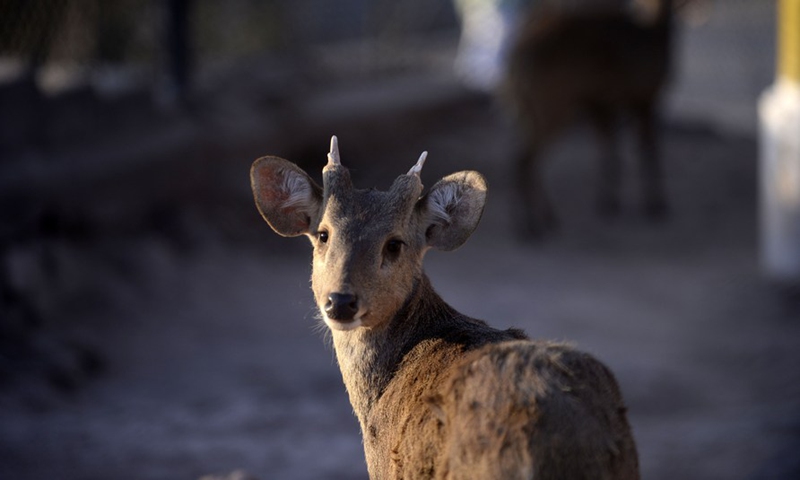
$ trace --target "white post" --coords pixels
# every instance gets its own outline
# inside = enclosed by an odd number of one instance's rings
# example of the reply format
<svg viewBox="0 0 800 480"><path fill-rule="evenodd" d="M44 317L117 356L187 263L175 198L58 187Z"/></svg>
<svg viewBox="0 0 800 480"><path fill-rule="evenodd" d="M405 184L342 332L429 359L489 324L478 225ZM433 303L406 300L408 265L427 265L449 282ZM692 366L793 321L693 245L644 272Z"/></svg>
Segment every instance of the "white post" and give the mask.
<svg viewBox="0 0 800 480"><path fill-rule="evenodd" d="M760 209L761 231L761 261L764 272L771 279L781 283L800 284L800 0L779 0L778 72L776 82L762 94L759 103L760 131Z"/></svg>

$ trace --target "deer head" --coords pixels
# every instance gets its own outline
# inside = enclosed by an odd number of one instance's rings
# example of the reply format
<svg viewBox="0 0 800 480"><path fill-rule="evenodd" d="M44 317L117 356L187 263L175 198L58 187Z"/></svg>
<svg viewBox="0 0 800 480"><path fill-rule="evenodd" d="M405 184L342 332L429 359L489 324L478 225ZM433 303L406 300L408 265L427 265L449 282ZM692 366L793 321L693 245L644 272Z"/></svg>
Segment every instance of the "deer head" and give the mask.
<svg viewBox="0 0 800 480"><path fill-rule="evenodd" d="M377 327L390 321L412 293L416 284L423 274L422 263L425 253L431 248L451 251L463 244L477 226L485 204L486 186L484 178L475 171L463 171L444 177L423 196L421 170L427 155L425 151L407 174L398 176L388 191L354 189L348 170L341 164L336 136L331 141L328 163L323 169L323 188L319 187L301 168L286 160L276 157L261 157L251 167L251 183L256 204L262 216L275 232L283 236L307 235L313 246L312 287L317 305L326 324L333 330L350 330L362 327Z"/></svg>

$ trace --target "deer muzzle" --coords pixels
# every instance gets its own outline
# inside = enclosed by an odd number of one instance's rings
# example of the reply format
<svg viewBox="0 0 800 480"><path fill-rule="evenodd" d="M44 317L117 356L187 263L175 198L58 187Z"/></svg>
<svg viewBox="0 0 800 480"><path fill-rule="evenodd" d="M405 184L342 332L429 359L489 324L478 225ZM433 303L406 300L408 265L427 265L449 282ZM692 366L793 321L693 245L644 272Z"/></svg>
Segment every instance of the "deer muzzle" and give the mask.
<svg viewBox="0 0 800 480"><path fill-rule="evenodd" d="M325 313L329 319L344 323L348 323L354 320L359 309L359 303L356 295L349 293L331 293L328 298L324 308Z"/></svg>

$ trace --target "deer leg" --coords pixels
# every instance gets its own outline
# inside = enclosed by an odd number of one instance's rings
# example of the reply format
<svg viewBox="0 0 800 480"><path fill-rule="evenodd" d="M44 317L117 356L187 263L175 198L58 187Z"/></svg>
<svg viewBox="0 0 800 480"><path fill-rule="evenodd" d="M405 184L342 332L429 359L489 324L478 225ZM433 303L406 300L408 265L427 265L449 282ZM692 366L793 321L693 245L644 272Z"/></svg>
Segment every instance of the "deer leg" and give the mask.
<svg viewBox="0 0 800 480"><path fill-rule="evenodd" d="M551 203L544 186L544 173L541 167L540 149L527 145L518 151L515 163L516 190L522 213L520 217L515 219L515 223L519 226L519 233L523 236L541 237L548 231L556 228L558 222Z"/></svg>
<svg viewBox="0 0 800 480"><path fill-rule="evenodd" d="M663 174L659 149L655 107L651 102L638 107L636 111L639 132L639 149L642 190L642 196L644 203L644 212L650 219L661 219L668 215L668 206L664 189Z"/></svg>
<svg viewBox="0 0 800 480"><path fill-rule="evenodd" d="M599 145L600 155L599 177L596 208L599 214L606 217L618 216L620 209L621 161L618 151L615 117L609 109L596 108L590 110L589 115Z"/></svg>

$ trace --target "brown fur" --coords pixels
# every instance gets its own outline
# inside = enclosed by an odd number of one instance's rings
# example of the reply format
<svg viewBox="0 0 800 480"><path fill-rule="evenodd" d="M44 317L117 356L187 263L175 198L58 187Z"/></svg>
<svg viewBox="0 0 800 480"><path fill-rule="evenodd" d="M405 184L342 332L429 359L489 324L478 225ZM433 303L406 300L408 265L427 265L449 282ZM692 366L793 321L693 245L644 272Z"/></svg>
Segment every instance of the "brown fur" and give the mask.
<svg viewBox="0 0 800 480"><path fill-rule="evenodd" d="M445 443L442 478L512 478L561 479L565 478L622 479L638 479L635 447L625 416L625 408L613 375L606 367L590 356L566 346L544 342L518 341L489 345L471 353L457 363L450 377L441 389L448 397L439 396L435 399L442 412Z"/></svg>
<svg viewBox="0 0 800 480"><path fill-rule="evenodd" d="M638 136L643 195L646 213L653 217L663 216L667 211L657 140L656 116L660 95L669 75L672 28L672 0L661 0L655 18L646 23L620 11L564 12L546 8L534 9L520 28L510 50L506 77L500 94L514 115L522 145L516 157L517 189L523 210L521 226L525 231L540 234L556 225L556 216L545 189L542 159L544 149L580 118L588 118L597 136L601 152L601 173L598 187L598 210L604 214L616 214L620 207L619 197L621 166L617 151L617 123L622 115L630 115L635 122Z"/></svg>
<svg viewBox="0 0 800 480"><path fill-rule="evenodd" d="M256 203L267 221L280 235L308 234L314 246L312 289L325 322L331 329L336 356L355 413L361 425L368 471L374 479L556 479L638 479L638 460L621 395L611 371L590 356L563 345L530 341L521 331L492 329L484 322L459 314L436 294L422 268L422 259L428 248L453 249L463 243L478 223L485 200L486 184L477 172L462 172L443 178L424 197L418 173L400 176L388 192L353 189L345 168L331 163L324 168L324 190L288 161L269 157L255 161L251 177ZM353 308L329 309L332 296L352 295ZM402 239L402 247L396 253L389 242Z"/></svg>

